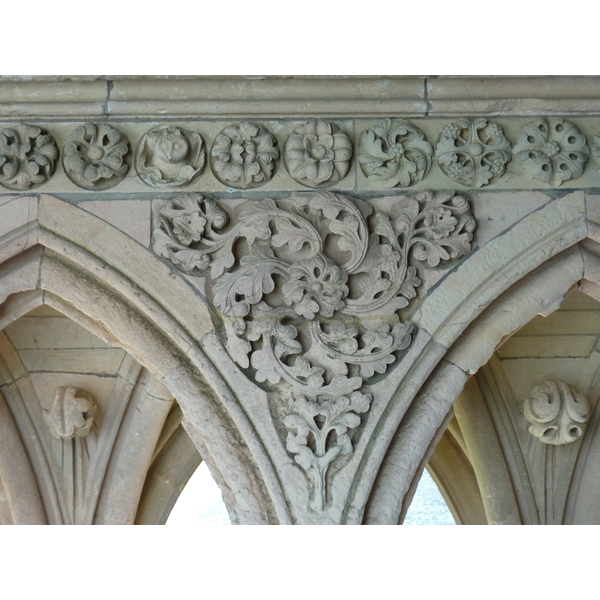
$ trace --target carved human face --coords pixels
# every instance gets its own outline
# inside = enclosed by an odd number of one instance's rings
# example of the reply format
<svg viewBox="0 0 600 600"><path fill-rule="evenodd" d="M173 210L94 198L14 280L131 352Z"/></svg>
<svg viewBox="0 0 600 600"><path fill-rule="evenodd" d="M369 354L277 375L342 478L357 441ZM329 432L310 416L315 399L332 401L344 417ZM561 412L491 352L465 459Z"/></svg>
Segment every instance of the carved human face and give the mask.
<svg viewBox="0 0 600 600"><path fill-rule="evenodd" d="M156 142L156 153L159 159L169 163L178 163L183 161L186 157L190 149L188 141L178 128L173 127L169 127L158 136Z"/></svg>

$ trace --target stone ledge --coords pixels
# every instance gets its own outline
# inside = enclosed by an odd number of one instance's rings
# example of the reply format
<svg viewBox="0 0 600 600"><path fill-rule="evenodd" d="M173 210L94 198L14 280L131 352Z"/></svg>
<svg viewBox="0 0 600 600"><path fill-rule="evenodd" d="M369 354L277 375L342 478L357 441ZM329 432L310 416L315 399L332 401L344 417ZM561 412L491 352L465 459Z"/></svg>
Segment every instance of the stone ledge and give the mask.
<svg viewBox="0 0 600 600"><path fill-rule="evenodd" d="M539 114L585 115L600 114L600 76L519 77L391 76L387 77L363 76L300 77L278 76L257 77L81 76L29 77L0 77L0 116L7 118L41 117L51 119L72 115L82 117L142 117L147 119L177 117L201 118L286 117L322 116L373 117L387 116L410 117L470 115L511 116Z"/></svg>

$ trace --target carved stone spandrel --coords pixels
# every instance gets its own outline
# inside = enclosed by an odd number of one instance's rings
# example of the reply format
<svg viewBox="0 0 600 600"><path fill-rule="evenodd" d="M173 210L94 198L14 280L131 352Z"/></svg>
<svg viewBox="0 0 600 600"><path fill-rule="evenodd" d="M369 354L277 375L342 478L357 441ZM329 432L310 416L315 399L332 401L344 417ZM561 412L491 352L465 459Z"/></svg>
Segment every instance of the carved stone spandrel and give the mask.
<svg viewBox="0 0 600 600"><path fill-rule="evenodd" d="M214 175L222 184L239 189L248 189L262 186L272 178L279 154L276 138L261 125L248 122L244 122L226 127L216 136L211 151L211 164Z"/></svg>
<svg viewBox="0 0 600 600"><path fill-rule="evenodd" d="M86 123L75 128L68 138L63 149L63 166L68 177L78 186L87 190L104 190L115 186L123 180L129 169L129 157L130 145L126 137L118 130L106 124Z"/></svg>
<svg viewBox="0 0 600 600"><path fill-rule="evenodd" d="M324 187L332 185L342 180L349 172L352 153L352 142L347 134L334 124L322 119L313 119L301 125L289 136L285 146L284 158L287 170L291 177L300 183L309 187Z"/></svg>
<svg viewBox="0 0 600 600"><path fill-rule="evenodd" d="M230 355L255 383L281 396L282 400L274 410L275 419L284 425L287 448L312 482L311 505L317 513L327 508L327 468L336 460L342 469L344 457L352 452L352 437L368 412L371 398L364 387L375 374L384 375L410 345L415 326L397 313L411 303L422 283L414 263L425 269L462 257L470 251L475 224L468 201L456 194L424 192L396 200L388 210L374 208L371 203L324 191L294 194L287 198L246 203L232 220L216 201L196 194L165 201L155 216L152 249L188 274L204 275L209 279L208 294L220 317L223 343Z"/></svg>
<svg viewBox="0 0 600 600"><path fill-rule="evenodd" d="M48 426L52 436L58 439L69 440L76 436L84 437L89 433L94 421L94 416L97 409L95 402L88 392L75 386L62 386L57 388L51 411L43 410L42 414L44 421Z"/></svg>
<svg viewBox="0 0 600 600"><path fill-rule="evenodd" d="M452 180L465 186L477 188L487 185L492 181L499 178L505 173L506 165L511 160L510 143L505 136L502 127L483 118L460 118L455 122L446 125L441 132L436 148L437 161L444 174Z"/></svg>
<svg viewBox="0 0 600 600"><path fill-rule="evenodd" d="M153 128L146 133L140 141L136 152L135 165L139 176L147 185L157 188L175 188L191 184L201 173L205 162L205 150L203 140L198 132L172 125L162 125Z"/></svg>
<svg viewBox="0 0 600 600"><path fill-rule="evenodd" d="M37 187L48 181L52 176L55 170L55 163L58 157L58 150L54 139L44 128L24 123L15 126L6 128L0 132L0 184L9 189L22 191Z"/></svg>
<svg viewBox="0 0 600 600"><path fill-rule="evenodd" d="M545 444L560 445L576 441L583 435L584 429L591 412L591 406L588 399L564 381L557 380L555 381L547 381L534 388L530 398L525 399L524 408L525 419L530 423L529 432L535 437Z"/></svg>
<svg viewBox="0 0 600 600"><path fill-rule="evenodd" d="M530 178L537 179L554 187L560 186L562 182L580 177L584 171L585 165L589 157L589 150L585 137L575 125L558 117L540 117L522 127L518 137L517 144L514 149L514 153L519 159L525 175Z"/></svg>

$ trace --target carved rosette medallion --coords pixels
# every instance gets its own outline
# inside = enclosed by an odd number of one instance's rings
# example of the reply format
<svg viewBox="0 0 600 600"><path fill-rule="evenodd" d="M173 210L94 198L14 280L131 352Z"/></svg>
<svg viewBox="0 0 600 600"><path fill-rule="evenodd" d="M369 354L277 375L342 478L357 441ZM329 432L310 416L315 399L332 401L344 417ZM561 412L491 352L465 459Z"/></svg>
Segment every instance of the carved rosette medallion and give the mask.
<svg viewBox="0 0 600 600"><path fill-rule="evenodd" d="M348 135L339 129L336 125L321 119L315 119L301 125L289 136L285 146L284 158L287 169L292 178L304 185L311 187L323 187L332 185L340 181L347 175L350 168L350 159L352 155L352 143Z"/></svg>
<svg viewBox="0 0 600 600"><path fill-rule="evenodd" d="M0 134L0 184L10 189L22 191L37 187L48 181L53 175L58 154L58 150L54 138L45 130L37 126L22 123L18 125L4 129Z"/></svg>
<svg viewBox="0 0 600 600"><path fill-rule="evenodd" d="M297 463L308 473L312 486L311 508L320 512L327 504L327 474L329 466L352 453L352 436L373 399L363 386L375 373L384 374L411 342L414 324L402 321L397 313L414 298L421 283L415 264L435 266L468 254L475 225L467 200L452 193L420 193L411 198L401 198L387 211L375 210L370 203L327 192L295 194L285 199L247 203L232 223L216 201L196 194L165 201L154 218L153 249L186 273L209 275L208 292L222 319L224 342L231 357L259 384L267 387L275 399L276 423Z"/></svg>
<svg viewBox="0 0 600 600"><path fill-rule="evenodd" d="M359 141L358 160L367 179L383 181L388 188L397 187L407 187L422 180L428 173L431 167L433 148L426 140L425 134L420 130L408 122L400 119L383 119L377 125L362 133Z"/></svg>
<svg viewBox="0 0 600 600"><path fill-rule="evenodd" d="M502 176L505 171L506 165L511 159L510 144L501 127L494 123L489 123L485 118L460 118L456 122L446 125L443 129L436 147L436 154L438 163L443 172L452 180L469 187L479 188Z"/></svg>
<svg viewBox="0 0 600 600"><path fill-rule="evenodd" d="M129 165L126 161L130 148L127 138L115 128L105 124L97 124L87 123L74 129L66 141L63 151L63 166L69 179L82 188L88 190L103 190L113 187L123 180L129 170Z"/></svg>
<svg viewBox="0 0 600 600"><path fill-rule="evenodd" d="M96 410L96 405L89 393L80 388L72 386L60 387L56 389L53 405L50 411L43 410L42 414L44 421L48 426L52 436L58 439L68 440L76 437L84 437L89 433L94 421L94 417Z"/></svg>
<svg viewBox="0 0 600 600"><path fill-rule="evenodd" d="M260 125L244 122L237 125L231 125L222 130L216 137L211 150L211 163L214 174L225 185L239 189L246 189L253 188L263 185L271 179L279 153L276 138Z"/></svg>
<svg viewBox="0 0 600 600"><path fill-rule="evenodd" d="M135 162L137 172L140 177L147 185L157 188L175 188L191 184L201 173L206 160L203 140L199 133L173 125L162 125L149 130L142 138L137 148Z"/></svg>
<svg viewBox="0 0 600 600"><path fill-rule="evenodd" d="M586 423L591 413L591 405L587 398L563 381L557 380L555 381L547 381L533 389L531 397L525 400L524 411L526 420L530 423L529 432L535 437L545 444L560 445L575 441L581 437Z"/></svg>
<svg viewBox="0 0 600 600"><path fill-rule="evenodd" d="M520 131L514 152L519 159L524 172L527 177L537 179L554 187L558 187L564 181L580 177L583 173L587 161L589 157L589 149L585 138L574 124L565 121L558 117L541 117L524 126Z"/></svg>

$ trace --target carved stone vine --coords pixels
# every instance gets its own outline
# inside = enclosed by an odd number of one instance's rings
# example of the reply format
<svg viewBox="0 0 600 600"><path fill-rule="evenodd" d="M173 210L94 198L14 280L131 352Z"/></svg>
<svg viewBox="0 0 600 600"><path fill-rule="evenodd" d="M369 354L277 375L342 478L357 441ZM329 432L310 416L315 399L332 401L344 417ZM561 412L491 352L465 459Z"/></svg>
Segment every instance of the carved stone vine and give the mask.
<svg viewBox="0 0 600 600"><path fill-rule="evenodd" d="M275 137L259 124L244 122L237 125L232 125L225 128L216 137L211 150L212 162L212 168L215 175L223 184L240 189L254 188L264 184L272 178L276 160L279 156L279 151Z"/></svg>
<svg viewBox="0 0 600 600"><path fill-rule="evenodd" d="M558 188L563 181L580 177L583 173L585 165L589 157L589 150L586 139L575 125L557 117L541 117L525 125L520 131L514 152L519 159L522 167L527 177L534 178Z"/></svg>
<svg viewBox="0 0 600 600"><path fill-rule="evenodd" d="M456 122L446 125L443 129L436 147L437 161L443 172L452 180L467 186L479 188L502 176L505 172L506 164L511 160L510 144L501 127L494 123L489 123L485 118L460 118Z"/></svg>
<svg viewBox="0 0 600 600"><path fill-rule="evenodd" d="M162 125L152 129L143 136L137 148L135 164L139 176L147 185L158 188L176 188L190 184L199 176L205 163L205 150L203 140L199 133L184 128L171 125Z"/></svg>
<svg viewBox="0 0 600 600"><path fill-rule="evenodd" d="M68 440L76 437L85 437L89 432L93 424L97 406L88 392L75 386L57 387L52 407L50 411L44 409L42 413L44 421L48 426L52 436L58 439Z"/></svg>
<svg viewBox="0 0 600 600"><path fill-rule="evenodd" d="M383 119L379 124L362 133L360 139L358 160L367 179L383 181L387 187L407 187L422 180L428 173L431 167L433 148L427 141L423 132L408 122L400 119Z"/></svg>
<svg viewBox="0 0 600 600"><path fill-rule="evenodd" d="M55 169L55 162L58 157L58 150L54 138L45 130L37 126L22 123L5 129L0 132L0 184L12 190L24 191L41 185L51 178Z"/></svg>
<svg viewBox="0 0 600 600"><path fill-rule="evenodd" d="M529 432L535 437L545 444L559 445L574 442L582 436L587 421L591 413L591 406L589 400L564 381L557 380L555 381L547 381L533 389L531 397L525 400L524 409L525 418L530 423Z"/></svg>
<svg viewBox="0 0 600 600"><path fill-rule="evenodd" d="M352 143L349 137L334 124L322 119L314 119L299 126L289 137L286 143L284 155L287 169L292 178L304 185L311 187L323 187L337 183L346 176L350 168L350 159L352 155Z"/></svg>
<svg viewBox="0 0 600 600"><path fill-rule="evenodd" d="M165 201L154 218L153 249L187 274L208 275L213 285L207 290L222 319L226 347L232 358L258 382L285 397L279 418L287 430L286 448L312 479L312 509L321 511L327 503L326 477L329 465L352 452L352 433L368 410L372 397L361 389L375 373L384 374L410 344L414 324L402 321L396 312L410 304L422 282L413 263L434 267L445 261L457 259L469 253L475 224L467 201L453 192L436 194L424 191L411 198L400 198L386 211L375 209L370 203L330 192L298 193L284 199L247 203L232 223L216 201L196 194Z"/></svg>
<svg viewBox="0 0 600 600"><path fill-rule="evenodd" d="M116 129L106 124L99 124L87 123L75 128L66 141L63 151L63 166L67 175L75 184L84 189L91 190L103 190L113 187L123 180L129 168L126 159L129 152L129 143L126 137Z"/></svg>

